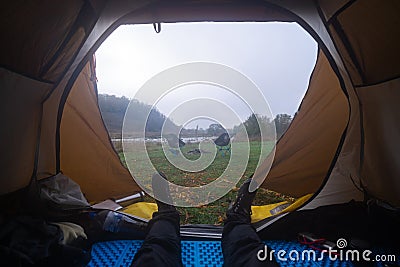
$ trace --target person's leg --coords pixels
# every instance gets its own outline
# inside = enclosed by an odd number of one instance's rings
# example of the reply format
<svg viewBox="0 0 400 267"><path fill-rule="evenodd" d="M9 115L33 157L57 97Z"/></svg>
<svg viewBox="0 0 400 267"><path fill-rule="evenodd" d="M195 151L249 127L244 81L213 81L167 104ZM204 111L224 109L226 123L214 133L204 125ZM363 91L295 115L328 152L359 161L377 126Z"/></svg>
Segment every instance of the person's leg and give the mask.
<svg viewBox="0 0 400 267"><path fill-rule="evenodd" d="M178 212L175 207L157 200L158 212L153 213L153 217L148 223L146 236L144 242L139 250L136 254L132 262L131 266L150 266L154 267L163 266L183 266L182 262L181 253L180 224L180 217ZM170 198L167 181L153 176L153 187L154 195L161 197L160 199ZM155 179L158 182L154 183Z"/></svg>
<svg viewBox="0 0 400 267"><path fill-rule="evenodd" d="M251 219L251 204L256 194L256 192L249 193L248 189L251 179L248 179L241 187L238 193L237 199L227 212L227 218L224 225L222 240L222 248L224 259L224 266L279 266L274 258L267 257L265 260L258 259L258 255L264 256L265 249L265 245L257 234L254 228L250 225ZM262 250L262 254L258 252Z"/></svg>
<svg viewBox="0 0 400 267"><path fill-rule="evenodd" d="M161 266L182 266L181 249L181 241L179 235L179 213L175 210L168 211L163 211L155 212L152 219L149 223L145 240L141 247L135 256L131 266L150 266L154 267Z"/></svg>

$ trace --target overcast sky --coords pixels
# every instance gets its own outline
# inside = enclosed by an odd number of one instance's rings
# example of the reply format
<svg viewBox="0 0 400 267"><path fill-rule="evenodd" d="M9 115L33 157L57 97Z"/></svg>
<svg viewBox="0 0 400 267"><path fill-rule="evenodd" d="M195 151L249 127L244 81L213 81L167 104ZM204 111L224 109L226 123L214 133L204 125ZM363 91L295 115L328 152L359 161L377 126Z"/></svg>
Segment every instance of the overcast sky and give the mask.
<svg viewBox="0 0 400 267"><path fill-rule="evenodd" d="M292 115L296 112L308 85L310 75L315 64L317 52L317 44L308 33L295 23L185 23L163 24L160 34L155 32L152 25L129 25L121 26L109 36L96 52L98 87L99 92L108 94L133 98L138 89L148 80L158 73L179 64L198 61L224 64L239 71L251 79L260 89L269 103L273 115L284 113ZM157 105L157 109L166 114L171 113L175 107L187 99L211 97L218 100L228 102L237 109L240 117L248 116L249 110L241 104L237 97L219 90L202 89L200 93L190 93L189 89L185 93L184 87L177 91L167 94Z"/></svg>

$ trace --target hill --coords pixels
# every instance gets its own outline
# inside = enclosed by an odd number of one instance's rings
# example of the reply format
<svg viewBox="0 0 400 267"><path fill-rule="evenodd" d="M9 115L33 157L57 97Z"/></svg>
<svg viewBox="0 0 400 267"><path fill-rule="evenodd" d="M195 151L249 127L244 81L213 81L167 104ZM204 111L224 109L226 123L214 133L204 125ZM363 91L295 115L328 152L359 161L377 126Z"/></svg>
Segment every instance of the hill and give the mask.
<svg viewBox="0 0 400 267"><path fill-rule="evenodd" d="M101 113L107 129L111 137L117 138L121 137L121 134L125 113L130 102L130 100L124 96L120 97L114 95L100 94L98 96L98 101ZM133 132L139 132L140 130L137 126L143 123L146 119L146 115L149 114L146 126L146 134L152 135L156 136L160 134L163 123L169 129L175 129L179 126L176 125L163 114L156 109L152 109L152 106L143 103L136 100L131 101L132 108L135 112L135 121L132 122L133 129L128 129Z"/></svg>

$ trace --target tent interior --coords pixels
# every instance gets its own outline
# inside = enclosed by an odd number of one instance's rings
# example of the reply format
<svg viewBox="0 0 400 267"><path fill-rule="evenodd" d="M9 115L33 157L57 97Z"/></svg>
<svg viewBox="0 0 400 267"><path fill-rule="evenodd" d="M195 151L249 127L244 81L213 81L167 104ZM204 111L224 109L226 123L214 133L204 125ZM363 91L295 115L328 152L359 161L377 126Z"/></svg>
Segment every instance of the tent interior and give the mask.
<svg viewBox="0 0 400 267"><path fill-rule="evenodd" d="M309 198L291 209L258 221L253 225L263 239L295 240L300 232L310 232L330 240L358 238L379 245L398 248L400 193L400 144L397 140L400 135L398 106L400 79L400 56L398 49L400 42L400 5L397 1L359 0L330 1L324 0L286 1L138 1L74 0L61 2L45 1L41 3L13 1L7 3L0 13L2 39L0 79L2 104L0 110L3 126L0 135L2 151L0 188L1 202L0 224L6 224L10 218L23 215L39 215L51 221L70 221L82 225L92 241L116 239L142 239L147 220L131 215L131 232L120 234L100 232L91 221L93 209L86 205L111 199L120 200L142 191L120 160L113 146L99 110L93 54L118 26L126 24L153 24L212 21L217 22L266 21L297 22L318 42L318 56L305 96L291 125L277 143L271 168L261 187L297 198L312 194ZM61 172L79 186L84 196L80 203L85 208L73 209L65 207L62 199L70 193L59 190L58 203L45 201L39 188L57 181ZM182 238L204 240L221 238L222 227L210 225L184 225L181 229Z"/></svg>

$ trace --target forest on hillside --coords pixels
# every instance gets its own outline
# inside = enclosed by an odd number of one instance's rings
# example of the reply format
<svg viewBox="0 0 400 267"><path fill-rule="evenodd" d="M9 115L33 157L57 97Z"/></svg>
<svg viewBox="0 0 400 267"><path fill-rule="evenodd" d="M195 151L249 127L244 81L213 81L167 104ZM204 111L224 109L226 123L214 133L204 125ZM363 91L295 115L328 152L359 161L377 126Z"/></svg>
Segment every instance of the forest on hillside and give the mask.
<svg viewBox="0 0 400 267"><path fill-rule="evenodd" d="M142 124L146 119L147 114L149 114L146 125L146 133L155 134L160 133L163 125L165 123L165 127L174 128L179 127L163 114L156 109L152 109L152 106L146 104L135 100L130 101L129 99L123 96L121 98L114 95L100 94L98 96L98 101L103 120L111 137L121 137L121 133L125 114L130 102L134 106L130 108L137 114L133 119L138 121L134 121L130 124L134 127ZM139 127L130 129L132 132L140 131Z"/></svg>
<svg viewBox="0 0 400 267"><path fill-rule="evenodd" d="M277 140L279 139L287 129L292 121L292 117L287 114L279 114L272 120L264 116L252 114L241 124L245 127L236 126L232 129L224 129L220 124L210 124L209 129L182 129L181 134L190 137L199 134L199 136L217 136L224 132L229 132L234 135L243 136L239 129L245 129L249 138L253 140L259 138L262 127L264 133L267 133L267 139L272 135L273 127L275 127ZM120 139L125 113L130 102L130 100L124 96L120 97L114 95L98 94L98 101L101 113L106 127L109 132L111 137ZM134 119L138 120L131 123L132 127L142 124L146 119L146 115L149 114L146 125L146 135L148 132L150 136L159 136L164 123L166 128L172 130L180 127L159 111L151 106L133 99L131 102L132 108L136 114ZM135 132L139 132L139 128L133 128L129 130Z"/></svg>

